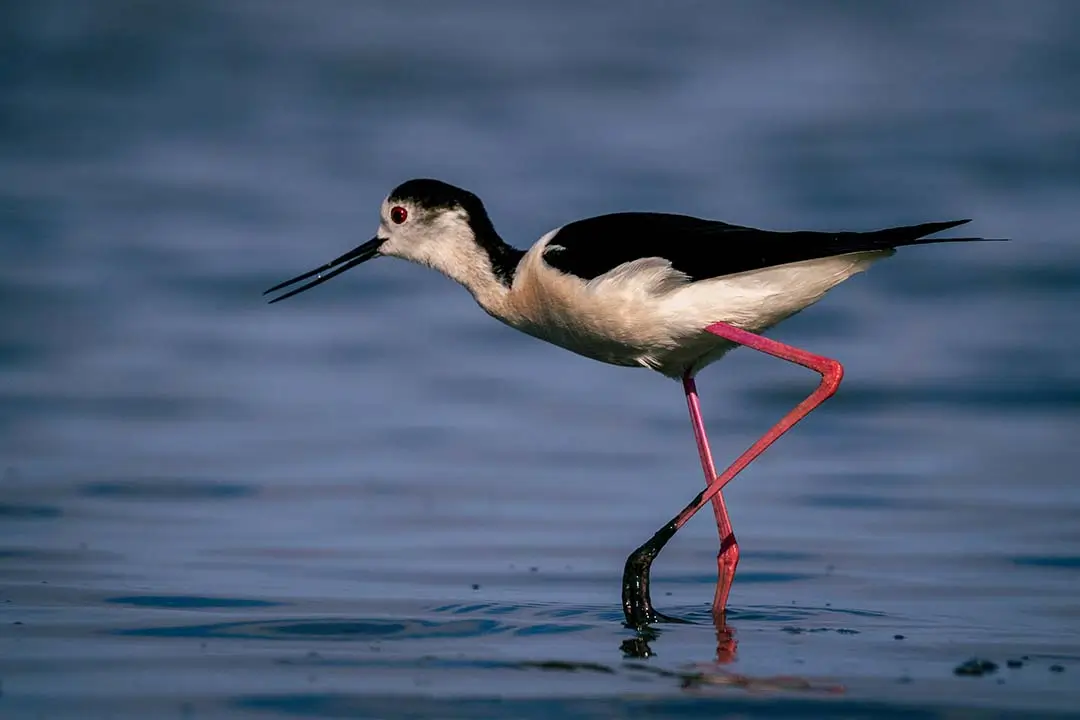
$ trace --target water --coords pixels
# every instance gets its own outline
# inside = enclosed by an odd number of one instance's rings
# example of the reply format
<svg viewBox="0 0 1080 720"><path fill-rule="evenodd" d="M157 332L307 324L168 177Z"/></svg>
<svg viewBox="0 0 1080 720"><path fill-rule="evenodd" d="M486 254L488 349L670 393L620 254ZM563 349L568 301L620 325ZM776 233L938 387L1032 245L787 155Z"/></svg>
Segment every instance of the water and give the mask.
<svg viewBox="0 0 1080 720"><path fill-rule="evenodd" d="M1080 299L1079 12L1072 3L672 4L545 3L526 6L490 3L44 2L5 2L0 29L0 700L3 717L323 717L920 716L1069 714L1080 706L1080 483L1077 303ZM286 304L264 306L260 291L369 239L385 192L409 176L437 176L481 193L503 235L520 246L572 218L620 209L674 210L774 228L860 228L971 216L970 234L1015 238L1013 243L912 248L855 279L773 334L844 361L848 374L839 394L725 490L744 554L726 629L709 622L717 539L706 512L676 537L653 570L658 609L695 621L640 636L622 626L618 594L623 558L699 491L702 482L679 386L647 372L602 366L517 334L484 316L452 282L401 262L379 260ZM814 385L805 371L742 350L702 374L699 384L716 454L730 459ZM979 677L953 672L971 658L998 665Z"/></svg>

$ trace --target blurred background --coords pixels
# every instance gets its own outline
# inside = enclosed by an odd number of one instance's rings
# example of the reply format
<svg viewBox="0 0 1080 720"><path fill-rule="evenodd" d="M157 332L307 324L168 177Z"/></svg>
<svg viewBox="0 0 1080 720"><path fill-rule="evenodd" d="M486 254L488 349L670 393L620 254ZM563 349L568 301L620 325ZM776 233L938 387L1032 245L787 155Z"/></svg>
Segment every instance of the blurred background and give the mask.
<svg viewBox="0 0 1080 720"><path fill-rule="evenodd" d="M646 711L718 718L725 711L863 714L892 709L1004 708L1022 712L1075 710L1080 666L1079 350L1080 252L1080 6L1070 2L571 2L7 0L0 9L0 715L61 717L211 715L621 716ZM370 238L382 198L401 180L435 176L480 194L503 237L520 248L570 219L624 209L674 211L773 229L855 229L971 217L962 234L1012 238L1009 243L911 248L847 283L772 335L841 360L848 372L839 394L725 490L743 552L726 633L739 643L733 664L720 664L707 609L715 579L716 530L703 512L656 562L653 593L659 609L695 620L645 637L655 657L628 658L618 594L623 558L701 489L700 471L679 385L648 372L603 366L523 336L491 320L450 280L400 261L378 260L284 304L267 307L259 293ZM735 456L815 385L805 371L743 350L700 375L699 386L718 461ZM978 679L953 673L972 657L998 666ZM775 676L805 677L805 686L774 688ZM821 683L845 685L844 695L814 696Z"/></svg>

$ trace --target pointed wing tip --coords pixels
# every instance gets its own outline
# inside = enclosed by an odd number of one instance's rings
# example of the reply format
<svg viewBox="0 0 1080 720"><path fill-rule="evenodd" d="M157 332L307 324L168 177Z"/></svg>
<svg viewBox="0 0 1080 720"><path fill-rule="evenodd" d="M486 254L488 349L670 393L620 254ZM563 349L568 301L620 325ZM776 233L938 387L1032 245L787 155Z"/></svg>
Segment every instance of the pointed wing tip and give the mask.
<svg viewBox="0 0 1080 720"><path fill-rule="evenodd" d="M967 224L971 222L971 218L943 221L925 223L915 228L921 232L921 237L929 236Z"/></svg>
<svg viewBox="0 0 1080 720"><path fill-rule="evenodd" d="M993 242L1010 242L1014 238L998 237L963 237L961 238L941 238L941 240L956 241L970 241ZM948 222L941 224L946 226L935 232L966 224L972 222L972 218L968 218Z"/></svg>
<svg viewBox="0 0 1080 720"><path fill-rule="evenodd" d="M970 241L993 242L1008 242L1013 240L1013 238L997 237L964 237L960 238L941 238L941 240L956 241ZM972 218L966 218L945 223L941 223L946 226L942 228L942 230L960 226L972 222ZM935 231L940 232L941 230Z"/></svg>

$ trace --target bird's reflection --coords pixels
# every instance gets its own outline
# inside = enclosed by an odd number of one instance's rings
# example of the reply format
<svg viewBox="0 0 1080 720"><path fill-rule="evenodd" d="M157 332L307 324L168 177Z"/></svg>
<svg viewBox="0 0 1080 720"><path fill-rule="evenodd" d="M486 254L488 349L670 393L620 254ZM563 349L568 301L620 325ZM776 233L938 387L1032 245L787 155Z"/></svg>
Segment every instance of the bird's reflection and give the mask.
<svg viewBox="0 0 1080 720"><path fill-rule="evenodd" d="M626 667L656 675L677 679L684 690L702 690L709 687L722 688L736 688L754 691L791 691L833 694L845 692L841 685L794 676L777 676L757 677L736 673L722 667L731 664L736 658L738 644L735 629L727 621L725 612L712 615L716 641L715 660L695 664L688 668L676 670L668 669L645 663L627 663ZM646 626L637 630L635 637L624 640L619 647L625 659L630 661L647 660L655 654L650 643L655 642L665 630L654 626Z"/></svg>
<svg viewBox="0 0 1080 720"><path fill-rule="evenodd" d="M735 660L738 643L735 637L735 629L727 623L726 612L712 615L717 642L715 660L716 664L728 664ZM653 626L646 626L637 630L636 636L622 641L620 649L626 659L647 659L655 654L649 643L656 640L662 632Z"/></svg>
<svg viewBox="0 0 1080 720"><path fill-rule="evenodd" d="M719 664L728 664L735 660L738 643L735 637L735 629L726 623L726 613L722 613L713 616L716 638L716 662Z"/></svg>

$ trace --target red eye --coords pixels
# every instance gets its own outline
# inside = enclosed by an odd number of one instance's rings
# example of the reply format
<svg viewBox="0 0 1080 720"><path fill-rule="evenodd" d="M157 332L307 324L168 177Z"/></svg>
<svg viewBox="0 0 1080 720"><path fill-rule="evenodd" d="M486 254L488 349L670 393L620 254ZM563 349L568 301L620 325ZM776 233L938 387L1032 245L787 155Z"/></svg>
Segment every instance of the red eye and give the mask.
<svg viewBox="0 0 1080 720"><path fill-rule="evenodd" d="M394 206L390 212L390 219L396 224L401 224L405 222L408 216L407 210L401 206Z"/></svg>

